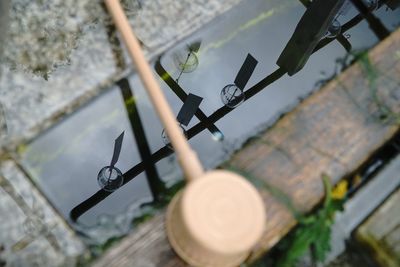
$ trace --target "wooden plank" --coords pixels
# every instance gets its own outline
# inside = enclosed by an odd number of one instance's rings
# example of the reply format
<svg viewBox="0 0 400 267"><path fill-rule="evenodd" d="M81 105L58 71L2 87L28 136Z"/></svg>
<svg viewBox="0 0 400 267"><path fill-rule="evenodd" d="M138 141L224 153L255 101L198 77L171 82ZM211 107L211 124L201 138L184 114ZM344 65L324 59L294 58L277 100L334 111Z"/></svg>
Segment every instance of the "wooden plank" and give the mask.
<svg viewBox="0 0 400 267"><path fill-rule="evenodd" d="M287 194L301 211L309 211L319 203L323 196L322 173L326 173L336 182L345 175L358 167L377 149L396 133L399 127L392 124L384 124L377 120L379 107L374 96L379 96L380 103L388 103L394 110L398 110L398 101L389 102L398 87L400 68L400 30L382 42L369 53L372 63L385 77L377 80L378 92L372 96L365 76L359 64L353 65L336 79L327 84L323 89L312 95L291 112L279 120L272 128L267 130L258 138L251 141L240 151L233 156L227 165L249 174L259 180L279 189ZM170 248L165 235L163 222L164 218L163 212L136 229L132 234L105 254L94 266L186 266ZM266 231L249 260L256 258L277 243L296 223L291 213L280 201L272 196L267 190L260 187L267 209Z"/></svg>
<svg viewBox="0 0 400 267"><path fill-rule="evenodd" d="M372 213L400 186L400 179L394 179L400 172L400 155L398 155L388 163L384 167L373 179L359 189L356 194L347 201L344 206L344 211L336 214L334 224L332 225L331 242L331 249L326 259L325 263L329 263L342 254L346 249L346 243L349 237L356 228Z"/></svg>
<svg viewBox="0 0 400 267"><path fill-rule="evenodd" d="M399 249L400 239L400 188L376 211L372 215L369 219L356 230L356 239L366 248L370 251L375 260L379 263L380 266L395 267L400 266L400 253ZM392 178L394 179L398 179L398 175Z"/></svg>

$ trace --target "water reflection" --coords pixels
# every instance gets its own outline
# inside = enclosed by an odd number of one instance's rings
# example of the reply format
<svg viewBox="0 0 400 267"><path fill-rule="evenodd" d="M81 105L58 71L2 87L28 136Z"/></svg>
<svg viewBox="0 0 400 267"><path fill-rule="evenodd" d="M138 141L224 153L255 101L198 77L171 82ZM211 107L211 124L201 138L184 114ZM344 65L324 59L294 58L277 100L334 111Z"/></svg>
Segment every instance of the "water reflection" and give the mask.
<svg viewBox="0 0 400 267"><path fill-rule="evenodd" d="M123 180L122 172L117 168L113 166L104 166L100 171L97 177L98 185L99 183L100 188L106 191L112 192L116 190L120 187L122 186Z"/></svg>
<svg viewBox="0 0 400 267"><path fill-rule="evenodd" d="M376 2L372 0L365 2L362 0L350 0L352 3L367 22L370 28L379 39L382 40L389 36L390 32L380 20L375 16L372 14L374 13L370 12L375 10L374 5L379 5L373 2Z"/></svg>
<svg viewBox="0 0 400 267"><path fill-rule="evenodd" d="M110 165L103 167L100 171L97 177L98 183L103 190L112 192L116 190L121 186L123 182L123 178L122 173L119 169L114 166L118 161L122 146L123 139L124 135L123 131L116 140L115 139L113 154Z"/></svg>
<svg viewBox="0 0 400 267"><path fill-rule="evenodd" d="M289 75L293 75L302 69L307 62L312 53L318 45L320 39L325 37L325 39L336 38L348 52L351 50L351 45L347 40L351 35L344 36L343 33L347 31L348 27L342 27L339 17L345 14L350 8L350 2L356 7L360 14L353 18L353 21L350 21L346 24L365 18L374 34L381 40L389 36L390 32L384 25L372 12L383 5L376 0L316 0L311 2L306 2L307 9L298 24L290 40L281 54L277 62L278 65L286 70Z"/></svg>
<svg viewBox="0 0 400 267"><path fill-rule="evenodd" d="M244 89L252 75L256 66L257 66L258 62L251 54L248 54L239 71L234 80L234 84L229 84L224 87L221 91L221 97L222 103L226 106L231 108L235 108L243 102L245 98L244 93Z"/></svg>
<svg viewBox="0 0 400 267"><path fill-rule="evenodd" d="M361 46L355 44L357 40L364 45L371 46L375 41L369 31L352 29L363 21L363 16L345 8L345 4L337 6L332 0L328 18L321 19L324 25L315 25L309 30L302 25L304 20L316 22L316 18L309 17L311 6L308 1L303 1L308 8L304 13L304 7L291 1L256 1L263 9L255 7L242 16L242 10L234 11L232 16L213 24L186 41L184 47L177 47L160 56L155 62L154 67L164 91L176 115L183 110L182 105L190 107L190 112L184 112L183 126L188 138L207 168L211 168L223 161L251 135L268 123L303 96L311 92L320 72L330 73L332 68L336 68L335 59L344 56L345 52ZM90 139L82 139L77 144L92 146L78 151L83 162L73 162L62 152L60 158L51 163L31 164L29 171L42 164L47 172L36 172L35 176L40 178L40 183L44 190L65 214L66 209L72 221L85 221L90 215L99 221L98 214L104 213L112 219L125 212L122 208L136 201L138 207L144 203L161 200L167 186L164 182L176 181L180 174L174 161L173 151L159 139L162 126L158 122L150 104L144 97L144 92L136 75L118 81L117 86L99 98L96 108L88 108L76 117L85 118L71 124L95 122L94 144ZM118 167L123 171L122 187L113 193L98 189L97 183L93 185L97 172L109 158L109 148L99 148L99 143L107 142L129 126L133 131L128 131ZM84 192L70 193L67 200L57 198L54 188L63 187L55 183L69 176L56 170L48 171L58 164L66 162L76 167L67 179L75 179ZM274 63L283 47L297 35L301 43L294 43L293 49L298 49L299 44L303 50L297 57L286 57L285 66L277 67ZM234 95L240 90L243 96L236 103L243 104L236 109L221 104L220 92L236 75L233 85L227 92ZM36 151L49 145L49 139L62 140L63 132L70 133L67 126L61 126L36 142ZM197 56L196 70L190 73L184 72L190 58L185 62L189 53ZM334 20L340 21L341 29L336 36L324 36ZM180 51L185 55L182 65L176 65L174 55ZM291 73L298 72L307 62L307 66L294 77L281 79L291 68ZM348 32L356 33L351 43L345 36ZM108 117L112 124L104 126L104 117ZM368 42L356 37L361 32ZM216 142L210 139L210 132L216 141L225 138L223 142ZM198 99L187 105L187 99ZM151 191L150 197L142 191ZM297 31L303 31L305 35L298 35ZM87 166L87 170L80 170L81 166ZM297 23L295 33L290 36ZM305 36L311 36L313 40L308 40ZM233 99L231 94L226 100Z"/></svg>
<svg viewBox="0 0 400 267"><path fill-rule="evenodd" d="M156 62L154 68L157 73L168 86L172 91L180 100L184 102L186 100L187 96L186 92L181 87L164 68L161 63L161 57L159 57ZM207 128L216 138L216 140L222 140L224 135L223 134L215 125L215 124L209 122L207 117L203 111L202 111L199 107L194 114L198 119L206 124L207 124Z"/></svg>
<svg viewBox="0 0 400 267"><path fill-rule="evenodd" d="M186 138L190 139L205 130L210 123L214 123L230 113L233 109L226 106L223 106L206 118L206 120L201 121L187 131ZM77 206L71 211L70 216L73 221L75 221L83 214L103 200L113 192L108 192L100 191ZM264 89L269 85L281 78L286 72L281 67L244 92L245 99L243 101L248 100ZM124 178L123 186L145 170L145 166L147 163L142 161L123 174ZM173 153L168 146L165 146L152 154L148 161L151 162L156 162L164 158Z"/></svg>
<svg viewBox="0 0 400 267"><path fill-rule="evenodd" d="M183 49L181 49L177 51L173 54L174 62L176 66L180 72L177 78L176 77L176 82L179 83L179 79L180 79L183 73L188 73L192 72L197 68L199 64L199 60L198 53L201 46L201 41L196 41L189 45L188 45Z"/></svg>
<svg viewBox="0 0 400 267"><path fill-rule="evenodd" d="M324 35L331 30L336 16L341 9L345 2L345 0L314 0L309 6L297 25L295 31L280 56L277 62L277 65L286 70L289 75L293 75L302 69L307 62L312 53ZM336 27L339 32L327 36L327 38L333 38L339 35L340 30L341 27Z"/></svg>
<svg viewBox="0 0 400 267"><path fill-rule="evenodd" d="M203 98L193 94L189 93L189 94L186 98L183 105L178 114L176 120L177 120L179 124L179 128L181 129L184 136L187 137L187 135L186 130L184 126L188 126L195 113L198 109L203 99ZM173 149L172 144L171 146L170 140L164 128L161 135L164 143L164 144L168 146L169 148Z"/></svg>

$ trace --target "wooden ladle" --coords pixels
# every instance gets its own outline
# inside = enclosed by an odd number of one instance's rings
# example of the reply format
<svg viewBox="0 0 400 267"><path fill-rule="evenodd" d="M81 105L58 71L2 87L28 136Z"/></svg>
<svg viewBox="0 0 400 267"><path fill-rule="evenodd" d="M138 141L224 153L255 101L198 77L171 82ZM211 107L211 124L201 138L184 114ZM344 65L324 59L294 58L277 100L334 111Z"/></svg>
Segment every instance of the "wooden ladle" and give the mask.
<svg viewBox="0 0 400 267"><path fill-rule="evenodd" d="M168 238L173 248L182 259L192 266L228 267L237 266L246 259L254 246L260 238L263 232L266 219L264 203L257 190L244 178L234 173L222 170L209 171L205 172L196 154L191 148L180 129L171 109L156 80L136 38L121 6L119 0L105 0L106 5L136 67L143 84L172 144L183 172L188 183L185 188L174 197L168 208L166 220L166 226Z"/></svg>

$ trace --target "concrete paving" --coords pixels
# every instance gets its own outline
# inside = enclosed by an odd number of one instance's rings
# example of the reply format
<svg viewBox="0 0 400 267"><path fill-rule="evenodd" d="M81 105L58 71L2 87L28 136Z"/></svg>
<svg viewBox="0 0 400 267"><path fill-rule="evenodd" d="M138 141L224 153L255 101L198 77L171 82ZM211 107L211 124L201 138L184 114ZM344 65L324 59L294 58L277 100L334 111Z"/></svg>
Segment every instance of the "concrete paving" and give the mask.
<svg viewBox="0 0 400 267"><path fill-rule="evenodd" d="M85 254L86 250L83 244L75 235L65 223L52 208L47 201L27 178L15 163L11 160L5 160L1 162L0 171L0 215L0 243L4 250L0 254L0 258L4 260L7 264L6 266L74 266L78 256Z"/></svg>

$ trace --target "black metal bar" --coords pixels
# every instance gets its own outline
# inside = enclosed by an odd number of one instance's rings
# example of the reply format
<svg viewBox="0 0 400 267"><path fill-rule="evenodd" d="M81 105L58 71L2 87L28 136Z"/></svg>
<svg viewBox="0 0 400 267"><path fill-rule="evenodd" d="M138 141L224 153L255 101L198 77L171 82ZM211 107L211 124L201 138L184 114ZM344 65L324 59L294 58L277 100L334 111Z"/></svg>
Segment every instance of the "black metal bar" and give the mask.
<svg viewBox="0 0 400 267"><path fill-rule="evenodd" d="M356 16L342 26L342 32L346 32L347 31L358 24L363 20L363 17L360 15L356 15ZM323 38L315 48L313 52L317 51L324 47L331 42L332 42L333 39L331 38Z"/></svg>
<svg viewBox="0 0 400 267"><path fill-rule="evenodd" d="M342 30L338 36L336 38L339 43L344 47L347 52L350 52L352 48L352 46L350 42L343 36L343 28ZM310 6L311 2L310 0L300 0L300 1L307 9Z"/></svg>
<svg viewBox="0 0 400 267"><path fill-rule="evenodd" d="M185 126L188 126L195 113L198 109L203 99L202 97L189 93L189 94L186 99L177 116L177 121L181 124Z"/></svg>
<svg viewBox="0 0 400 267"><path fill-rule="evenodd" d="M161 193L165 191L165 186L161 179L155 166L155 163L152 159L151 152L140 116L139 112L137 108L132 89L130 86L128 79L125 78L117 82L124 100L125 106L130 123L135 139L139 152L142 162L144 162L144 170L146 174L147 178L154 200L158 200Z"/></svg>
<svg viewBox="0 0 400 267"><path fill-rule="evenodd" d="M117 162L119 158L122 146L122 144L124 136L124 130L117 138L115 141L114 145L114 149L112 158L110 164L111 169L112 169ZM110 171L111 174L111 170Z"/></svg>
<svg viewBox="0 0 400 267"><path fill-rule="evenodd" d="M76 221L80 216L103 200L113 192L108 192L100 190L89 198L77 206L73 208L70 213L70 217L72 221ZM232 111L234 109L223 106L215 112L205 121L201 121L187 131L187 136L189 140L207 128L207 123L213 123L217 121ZM245 101L246 101L255 95L267 86L276 81L286 73L283 69L280 68L274 72L249 89L245 93ZM145 170L145 165L143 161L133 167L123 174L124 180L122 186L129 182ZM165 146L160 149L151 155L150 161L157 162L173 153L169 147Z"/></svg>
<svg viewBox="0 0 400 267"><path fill-rule="evenodd" d="M346 51L347 52L351 52L352 48L352 47L351 43L347 40L347 38L342 35L344 34L341 34L337 36L336 39L343 47Z"/></svg>
<svg viewBox="0 0 400 267"><path fill-rule="evenodd" d="M161 64L161 57L159 57L156 62L154 68L156 72L161 78L168 86L178 97L183 103L186 100L187 94L165 69L163 67ZM223 139L223 134L215 125L215 124L209 122L207 117L201 109L198 109L195 114L196 117L201 121L205 122L207 125L207 129L219 140Z"/></svg>
<svg viewBox="0 0 400 267"><path fill-rule="evenodd" d="M394 10L400 7L400 0L388 0L387 3L386 3L388 7L392 10Z"/></svg>
<svg viewBox="0 0 400 267"><path fill-rule="evenodd" d="M71 220L74 222L76 222L80 216L81 216L86 212L91 209L111 194L112 192L101 190L99 190L89 198L82 202L71 210L69 215Z"/></svg>
<svg viewBox="0 0 400 267"><path fill-rule="evenodd" d="M286 70L290 76L295 74L302 69L312 54L313 50L318 44L321 39L326 33L334 18L343 5L345 0L313 0L299 21L293 34L280 55L277 61L277 65Z"/></svg>
<svg viewBox="0 0 400 267"><path fill-rule="evenodd" d="M245 60L242 65L235 78L234 82L236 86L242 90L244 90L246 85L248 82L254 71L256 66L257 66L258 62L250 53L248 53Z"/></svg>
<svg viewBox="0 0 400 267"><path fill-rule="evenodd" d="M103 190L99 190L99 191L72 209L70 213L70 217L72 221L76 221L79 217L102 201L109 196L113 192L107 192ZM195 136L226 115L234 110L225 106L223 106L216 111L210 116L203 119L187 131L187 137L190 139ZM245 100L246 101L280 78L286 73L281 67L274 72L244 92L246 97ZM124 178L123 184L122 186L128 183L145 170L145 164L141 161L123 174ZM151 155L151 161L155 163L168 156L174 152L169 147L164 146ZM363 20L362 16L358 15L343 25L342 30L344 32L355 26ZM175 82L169 75L163 68L160 63L160 57L156 63L156 72L162 77L169 76L169 78L165 80L170 81L170 79ZM321 40L319 44L314 48L313 53L318 51L332 42L334 39L330 38L326 38ZM178 86L186 96L184 91Z"/></svg>
<svg viewBox="0 0 400 267"><path fill-rule="evenodd" d="M372 14L368 8L362 0L350 0L360 13L366 20L368 22L369 26L374 33L381 41L390 35L390 31L386 28L380 20Z"/></svg>

